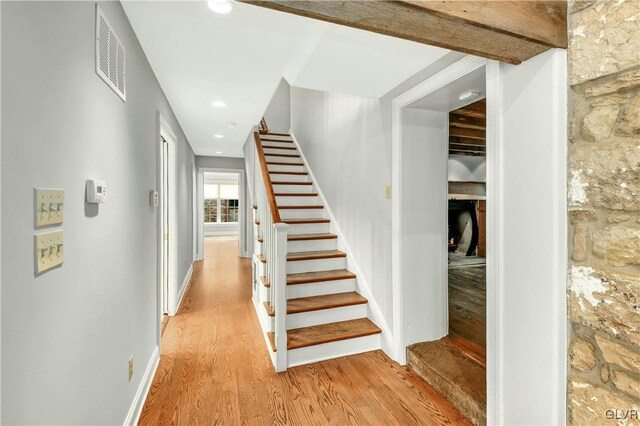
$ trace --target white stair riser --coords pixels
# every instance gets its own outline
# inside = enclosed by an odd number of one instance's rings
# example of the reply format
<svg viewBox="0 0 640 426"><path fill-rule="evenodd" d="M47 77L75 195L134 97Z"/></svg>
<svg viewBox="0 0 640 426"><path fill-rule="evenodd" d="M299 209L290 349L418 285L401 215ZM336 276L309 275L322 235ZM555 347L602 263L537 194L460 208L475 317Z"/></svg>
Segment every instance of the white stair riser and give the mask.
<svg viewBox="0 0 640 426"><path fill-rule="evenodd" d="M278 141L270 141L272 140L267 141L263 141L263 145L274 146L294 147L295 147L295 144L283 138Z"/></svg>
<svg viewBox="0 0 640 426"><path fill-rule="evenodd" d="M310 193L315 191L313 185L295 185L279 184L277 185L273 185L274 191L276 193Z"/></svg>
<svg viewBox="0 0 640 426"><path fill-rule="evenodd" d="M284 182L308 182L309 180L308 175L281 174L270 173L270 177L271 181Z"/></svg>
<svg viewBox="0 0 640 426"><path fill-rule="evenodd" d="M267 154L265 154L265 158L267 162L284 162L297 163L301 162L300 157L289 157L271 156Z"/></svg>
<svg viewBox="0 0 640 426"><path fill-rule="evenodd" d="M287 358L289 367L308 364L324 360L336 358L371 351L380 349L381 345L380 340L380 333L375 335L343 340L329 343L291 350L288 351Z"/></svg>
<svg viewBox="0 0 640 426"><path fill-rule="evenodd" d="M318 205L318 196L276 196L276 202L279 206L286 205Z"/></svg>
<svg viewBox="0 0 640 426"><path fill-rule="evenodd" d="M297 252L314 251L333 250L337 250L337 239L332 239L311 240L295 241L287 241L287 248L288 252Z"/></svg>
<svg viewBox="0 0 640 426"><path fill-rule="evenodd" d="M281 219L299 219L310 218L316 219L325 218L324 209L279 209Z"/></svg>
<svg viewBox="0 0 640 426"><path fill-rule="evenodd" d="M313 223L311 224L289 224L289 233L294 234L324 233L329 233L330 223Z"/></svg>
<svg viewBox="0 0 640 426"><path fill-rule="evenodd" d="M255 309L262 328L264 332L274 331L274 319L268 316L261 300L254 304Z"/></svg>
<svg viewBox="0 0 640 426"><path fill-rule="evenodd" d="M268 148L263 146L263 148L265 155L266 156L270 154L294 154L299 155L297 149L282 149L285 147L276 147L272 148L270 147Z"/></svg>
<svg viewBox="0 0 640 426"><path fill-rule="evenodd" d="M330 323L334 322L350 320L366 317L367 313L366 304L360 304L362 305L357 305L320 310L287 315L286 324L288 330L298 328Z"/></svg>
<svg viewBox="0 0 640 426"><path fill-rule="evenodd" d="M306 171L304 167L305 166L295 165L286 165L274 164L270 164L268 165L268 169L271 173L271 171L278 171L297 172L301 172Z"/></svg>
<svg viewBox="0 0 640 426"><path fill-rule="evenodd" d="M346 269L346 257L339 258L321 259L313 260L291 261L287 261L286 266L286 270L287 274L314 272L331 270Z"/></svg>
<svg viewBox="0 0 640 426"><path fill-rule="evenodd" d="M315 283L292 285L288 285L286 291L287 299L306 297L330 294L345 292L356 291L356 279L348 279L344 280L328 281Z"/></svg>

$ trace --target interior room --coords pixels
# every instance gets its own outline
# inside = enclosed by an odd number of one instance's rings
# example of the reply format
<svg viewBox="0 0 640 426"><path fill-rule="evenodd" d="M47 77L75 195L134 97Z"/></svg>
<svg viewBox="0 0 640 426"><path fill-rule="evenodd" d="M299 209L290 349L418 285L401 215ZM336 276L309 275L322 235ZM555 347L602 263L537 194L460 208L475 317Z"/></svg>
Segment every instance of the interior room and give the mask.
<svg viewBox="0 0 640 426"><path fill-rule="evenodd" d="M237 173L210 172L204 172L203 198L204 202L203 218L204 224L204 237L238 237L239 233L239 177Z"/></svg>

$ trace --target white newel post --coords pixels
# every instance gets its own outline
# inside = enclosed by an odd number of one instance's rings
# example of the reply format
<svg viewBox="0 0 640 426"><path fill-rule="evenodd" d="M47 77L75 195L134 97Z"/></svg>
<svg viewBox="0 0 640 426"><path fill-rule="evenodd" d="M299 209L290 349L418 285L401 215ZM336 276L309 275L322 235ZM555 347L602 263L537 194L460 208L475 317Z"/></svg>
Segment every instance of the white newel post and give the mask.
<svg viewBox="0 0 640 426"><path fill-rule="evenodd" d="M274 281L272 281L272 286L274 290L275 327L276 357L276 371L281 372L287 370L287 335L286 324L287 310L286 287L286 267L287 245L287 237L289 225L282 223L277 223L273 225L275 233L275 239L273 248L275 249Z"/></svg>

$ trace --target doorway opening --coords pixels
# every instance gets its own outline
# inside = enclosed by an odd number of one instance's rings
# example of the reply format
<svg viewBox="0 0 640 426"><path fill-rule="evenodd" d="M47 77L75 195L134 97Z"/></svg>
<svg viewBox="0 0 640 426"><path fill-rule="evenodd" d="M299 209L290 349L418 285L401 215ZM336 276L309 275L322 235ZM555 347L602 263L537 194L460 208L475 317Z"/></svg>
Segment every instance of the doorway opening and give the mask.
<svg viewBox="0 0 640 426"><path fill-rule="evenodd" d="M158 226L159 304L158 339L160 339L163 330L166 325L167 317L175 315L177 299L177 213L176 190L176 136L162 116L158 115L158 162L158 194L159 198L158 207L159 211L158 220Z"/></svg>
<svg viewBox="0 0 640 426"><path fill-rule="evenodd" d="M439 393L475 424L485 424L487 403L486 348L486 283L485 262L486 236L483 216L486 209L486 77L486 62L469 57L444 73L435 76L423 83L432 86L419 88L415 93L409 92L394 100L396 156L394 177L396 200L394 208L398 222L394 250L401 257L395 261L394 278L399 280L400 292L395 292L398 316L394 316L394 338L402 363L402 351L406 350L406 362Z"/></svg>
<svg viewBox="0 0 640 426"><path fill-rule="evenodd" d="M238 241L239 235L240 213L239 207L240 193L240 185L238 173L204 172L203 193L204 206L203 207L203 226L205 238L215 238L227 240L233 239Z"/></svg>
<svg viewBox="0 0 640 426"><path fill-rule="evenodd" d="M228 241L232 240L237 243L239 257L246 257L246 251L248 235L246 219L247 215L245 173L243 169L231 169L199 167L197 172L198 190L197 214L198 234L198 258L205 260L205 246L210 246L212 241Z"/></svg>

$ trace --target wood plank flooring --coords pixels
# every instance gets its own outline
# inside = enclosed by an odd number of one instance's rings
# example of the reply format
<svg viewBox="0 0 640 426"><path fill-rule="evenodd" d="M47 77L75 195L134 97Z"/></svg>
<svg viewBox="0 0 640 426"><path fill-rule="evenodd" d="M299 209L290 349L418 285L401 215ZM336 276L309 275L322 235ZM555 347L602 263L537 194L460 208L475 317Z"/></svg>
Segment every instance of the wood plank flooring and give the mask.
<svg viewBox="0 0 640 426"><path fill-rule="evenodd" d="M357 424L382 425L396 424L409 425L469 425L468 421L412 371L393 362L381 350L295 368L279 374L274 372L251 300L251 261L237 258L237 242L205 238L206 260L196 265L192 282L178 314L169 321L162 339L161 360L140 419L141 425L194 425L207 424L290 425Z"/></svg>
<svg viewBox="0 0 640 426"><path fill-rule="evenodd" d="M466 339L482 348L486 348L486 265L479 266L449 267L449 321L450 331Z"/></svg>

